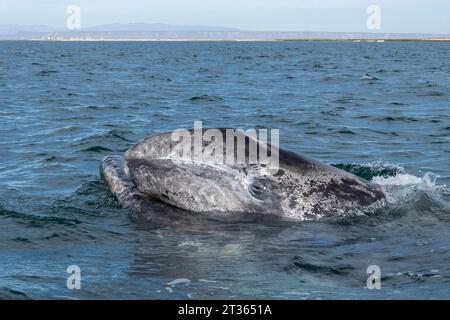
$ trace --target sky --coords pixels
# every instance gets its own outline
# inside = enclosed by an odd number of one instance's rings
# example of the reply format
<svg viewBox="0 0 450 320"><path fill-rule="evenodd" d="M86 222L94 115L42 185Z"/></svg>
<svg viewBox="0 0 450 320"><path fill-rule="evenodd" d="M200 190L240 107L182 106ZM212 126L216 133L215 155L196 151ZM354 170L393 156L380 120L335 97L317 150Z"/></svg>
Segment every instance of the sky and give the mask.
<svg viewBox="0 0 450 320"><path fill-rule="evenodd" d="M371 32L375 31L393 33L431 33L450 34L450 0L286 0L118 0L0 0L0 24L46 25L64 28L69 15L66 11L68 5L77 4L81 10L81 27L88 27L102 24L139 22L190 25L207 25L231 27L248 30L289 31ZM380 9L380 30L369 30L366 23L369 15L366 11L370 5L377 5Z"/></svg>

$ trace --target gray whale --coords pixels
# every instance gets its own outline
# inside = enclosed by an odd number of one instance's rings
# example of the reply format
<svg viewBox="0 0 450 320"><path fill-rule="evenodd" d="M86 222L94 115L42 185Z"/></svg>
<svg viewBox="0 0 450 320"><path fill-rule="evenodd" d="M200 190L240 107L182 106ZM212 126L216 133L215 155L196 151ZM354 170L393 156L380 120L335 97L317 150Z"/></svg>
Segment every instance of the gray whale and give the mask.
<svg viewBox="0 0 450 320"><path fill-rule="evenodd" d="M322 218L339 217L366 212L383 204L385 197L379 186L349 173L305 156L282 148L277 149L279 161L276 173L269 174L266 165L261 162L249 163L247 156L243 163L230 165L213 163L207 159L196 160L191 158L173 157L174 143L171 133L161 133L145 138L129 149L124 156L106 156L100 164L101 177L111 192L123 207L141 215L154 214L154 202L163 203L181 209L196 212L214 212L218 213L237 212L274 215L297 220L313 220ZM241 132L246 143L242 148L249 148L249 142L252 138ZM271 144L259 144L260 150L266 148L270 154ZM204 142L202 149L207 148L208 143ZM226 152L225 143L222 152ZM222 132L226 129L216 129Z"/></svg>

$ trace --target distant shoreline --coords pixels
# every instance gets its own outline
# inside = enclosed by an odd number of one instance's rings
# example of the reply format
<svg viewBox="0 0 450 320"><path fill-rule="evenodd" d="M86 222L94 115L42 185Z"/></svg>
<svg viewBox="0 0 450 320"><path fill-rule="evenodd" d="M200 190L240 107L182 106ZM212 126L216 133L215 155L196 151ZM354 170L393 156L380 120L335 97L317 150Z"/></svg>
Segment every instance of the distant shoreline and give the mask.
<svg viewBox="0 0 450 320"><path fill-rule="evenodd" d="M353 42L357 43L362 42L374 43L393 42L450 42L450 38L422 39L413 38L395 39L379 39L367 38L356 39L352 38L346 39L324 38L317 38L279 39L231 39L227 38L221 39L192 39L188 38L184 39L127 39L98 39L94 38L90 39L76 38L69 38L65 39L0 39L0 41L25 41L48 42Z"/></svg>
<svg viewBox="0 0 450 320"><path fill-rule="evenodd" d="M385 32L381 30L347 31L300 31L248 30L219 26L197 25L175 25L160 23L139 23L114 23L73 29L53 27L44 25L26 25L0 24L0 40L64 41L135 41L140 42L159 41L163 42L180 41L224 41L267 42L290 41L365 42L406 41L433 42L450 42L450 33L409 33Z"/></svg>

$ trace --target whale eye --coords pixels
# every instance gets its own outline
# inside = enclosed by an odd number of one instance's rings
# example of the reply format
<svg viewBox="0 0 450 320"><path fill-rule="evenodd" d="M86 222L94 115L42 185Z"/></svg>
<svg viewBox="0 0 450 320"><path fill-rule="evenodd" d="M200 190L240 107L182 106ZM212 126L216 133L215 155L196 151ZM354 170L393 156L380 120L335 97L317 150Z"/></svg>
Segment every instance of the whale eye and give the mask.
<svg viewBox="0 0 450 320"><path fill-rule="evenodd" d="M251 195L256 198L260 198L265 192L266 191L268 186L267 185L264 181L260 180L256 180L254 181L253 181L249 188L250 190Z"/></svg>

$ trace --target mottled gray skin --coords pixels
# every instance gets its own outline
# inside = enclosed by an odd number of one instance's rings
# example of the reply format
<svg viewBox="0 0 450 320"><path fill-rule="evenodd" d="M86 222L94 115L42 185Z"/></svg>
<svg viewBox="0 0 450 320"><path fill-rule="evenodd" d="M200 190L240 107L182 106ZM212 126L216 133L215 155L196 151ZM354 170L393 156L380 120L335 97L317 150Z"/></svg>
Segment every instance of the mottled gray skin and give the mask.
<svg viewBox="0 0 450 320"><path fill-rule="evenodd" d="M362 213L383 203L385 196L379 187L349 173L291 151L279 149L279 171L269 173L267 166L258 162L249 164L247 157L245 163L232 165L218 164L208 160L195 161L191 158L181 158L174 156L173 150L177 143L172 140L171 133L164 133L151 136L141 141L126 152L124 158L117 156L104 158L101 167L101 174L110 191L114 194L122 205L136 211L144 212L150 197L181 209L198 212L241 212L276 215L297 220L310 220L328 217L337 217L352 214ZM271 149L270 145L260 145L260 151L266 151ZM248 142L250 138L244 135L246 139L245 149L248 149ZM203 148L207 147L209 143L203 142ZM226 129L219 129L222 133Z"/></svg>

